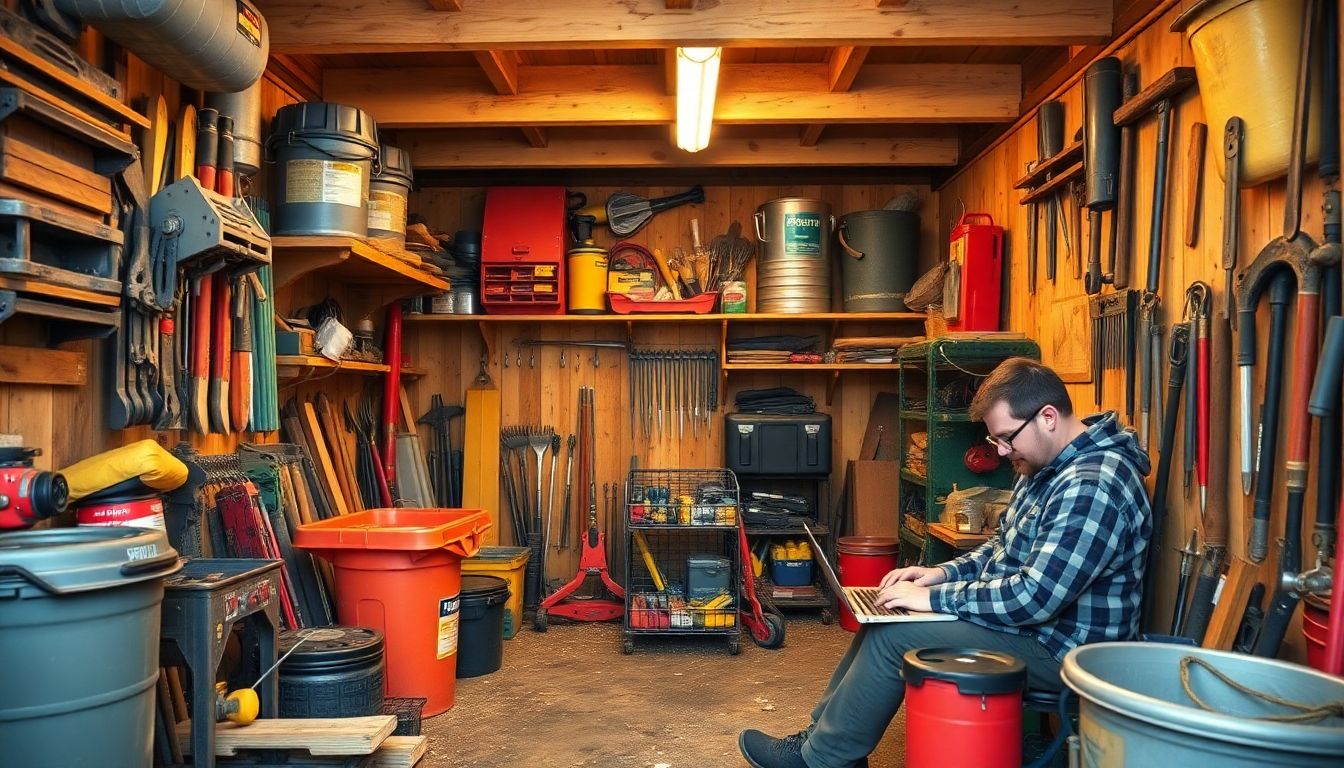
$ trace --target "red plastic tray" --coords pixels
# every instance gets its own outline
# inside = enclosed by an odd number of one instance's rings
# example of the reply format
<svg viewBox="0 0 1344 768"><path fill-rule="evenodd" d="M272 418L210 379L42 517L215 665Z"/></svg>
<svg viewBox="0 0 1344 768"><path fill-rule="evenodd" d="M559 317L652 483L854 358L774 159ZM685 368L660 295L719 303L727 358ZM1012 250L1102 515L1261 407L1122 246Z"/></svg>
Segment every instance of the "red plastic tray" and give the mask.
<svg viewBox="0 0 1344 768"><path fill-rule="evenodd" d="M705 314L712 312L718 297L717 293L704 293L688 299L660 301L642 301L632 299L622 294L608 293L608 299L613 311L618 314L646 313Z"/></svg>

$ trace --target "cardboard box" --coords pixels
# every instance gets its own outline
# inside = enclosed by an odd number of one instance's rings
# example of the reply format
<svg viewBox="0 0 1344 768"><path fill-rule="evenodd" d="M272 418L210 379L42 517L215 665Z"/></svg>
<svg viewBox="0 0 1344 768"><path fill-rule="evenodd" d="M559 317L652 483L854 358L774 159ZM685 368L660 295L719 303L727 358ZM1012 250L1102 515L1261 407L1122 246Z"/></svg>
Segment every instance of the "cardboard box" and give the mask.
<svg viewBox="0 0 1344 768"><path fill-rule="evenodd" d="M853 522L851 530L854 535L898 537L899 495L897 491L899 479L899 464L895 461L871 460L854 460L849 462L849 485L847 492L850 518Z"/></svg>

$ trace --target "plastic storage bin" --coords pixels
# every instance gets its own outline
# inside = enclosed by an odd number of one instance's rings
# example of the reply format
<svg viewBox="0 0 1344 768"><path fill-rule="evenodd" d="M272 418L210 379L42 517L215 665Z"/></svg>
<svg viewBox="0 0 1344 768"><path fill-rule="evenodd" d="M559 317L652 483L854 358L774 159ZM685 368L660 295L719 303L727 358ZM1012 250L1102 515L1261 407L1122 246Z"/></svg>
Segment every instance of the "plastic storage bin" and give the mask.
<svg viewBox="0 0 1344 768"><path fill-rule="evenodd" d="M509 590L509 596L505 606L503 638L507 640L513 638L522 625L523 615L523 582L525 570L531 551L526 547L502 546L486 546L481 548L478 554L462 561L462 575L486 575L504 579L507 583Z"/></svg>
<svg viewBox="0 0 1344 768"><path fill-rule="evenodd" d="M461 591L461 621L459 633L459 656L456 673L459 679L481 676L498 670L502 666L503 652L503 631L506 601L510 598L510 589L506 580L497 576L463 576Z"/></svg>
<svg viewBox="0 0 1344 768"><path fill-rule="evenodd" d="M711 554L696 554L688 557L686 582L687 596L690 600L702 600L729 591L731 562L727 557Z"/></svg>
<svg viewBox="0 0 1344 768"><path fill-rule="evenodd" d="M788 560L772 559L770 566L771 581L777 586L800 586L811 585L813 578L813 561L809 559L802 559Z"/></svg>
<svg viewBox="0 0 1344 768"><path fill-rule="evenodd" d="M473 509L379 508L298 526L294 545L312 551L331 562L335 573L338 620L343 624L373 628L383 632L386 649L386 691L390 697L426 697L425 717L451 709L454 695L460 613L461 560L476 554L491 523L486 512Z"/></svg>

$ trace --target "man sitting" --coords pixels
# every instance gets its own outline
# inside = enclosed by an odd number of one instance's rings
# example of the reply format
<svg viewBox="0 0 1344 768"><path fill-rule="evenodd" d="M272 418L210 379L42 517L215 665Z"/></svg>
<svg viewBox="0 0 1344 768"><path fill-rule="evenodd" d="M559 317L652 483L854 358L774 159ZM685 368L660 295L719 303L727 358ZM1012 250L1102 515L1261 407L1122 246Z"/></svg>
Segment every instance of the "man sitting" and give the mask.
<svg viewBox="0 0 1344 768"><path fill-rule="evenodd" d="M805 730L778 740L753 729L740 733L739 748L752 768L844 768L864 764L903 702L902 658L907 650L930 647L968 647L1007 653L1026 662L1030 688L1058 690L1061 663L1068 650L1085 643L1130 639L1137 633L1146 552L1152 528L1150 504L1142 481L1151 465L1132 432L1122 428L1114 412L1078 419L1062 380L1048 367L1023 357L1005 360L981 384L970 407L970 417L984 422L990 442L1019 475L998 535L971 552L939 566L897 568L883 577L878 602L888 607L956 614L959 621L863 625L837 666Z"/></svg>

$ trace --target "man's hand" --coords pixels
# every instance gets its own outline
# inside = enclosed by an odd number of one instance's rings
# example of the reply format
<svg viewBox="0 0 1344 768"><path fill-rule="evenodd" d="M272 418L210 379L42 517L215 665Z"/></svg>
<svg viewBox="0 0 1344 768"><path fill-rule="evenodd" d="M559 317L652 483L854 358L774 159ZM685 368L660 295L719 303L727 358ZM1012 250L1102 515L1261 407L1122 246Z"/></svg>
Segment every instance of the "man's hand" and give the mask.
<svg viewBox="0 0 1344 768"><path fill-rule="evenodd" d="M898 581L881 589L876 599L876 603L887 608L904 608L912 611L931 612L930 591L929 587L920 585L916 582L908 581Z"/></svg>
<svg viewBox="0 0 1344 768"><path fill-rule="evenodd" d="M899 582L912 582L916 585L925 587L932 586L945 582L947 578L946 574L941 568L933 567L912 566L910 567L894 569L885 575L879 584L880 588L884 589Z"/></svg>

